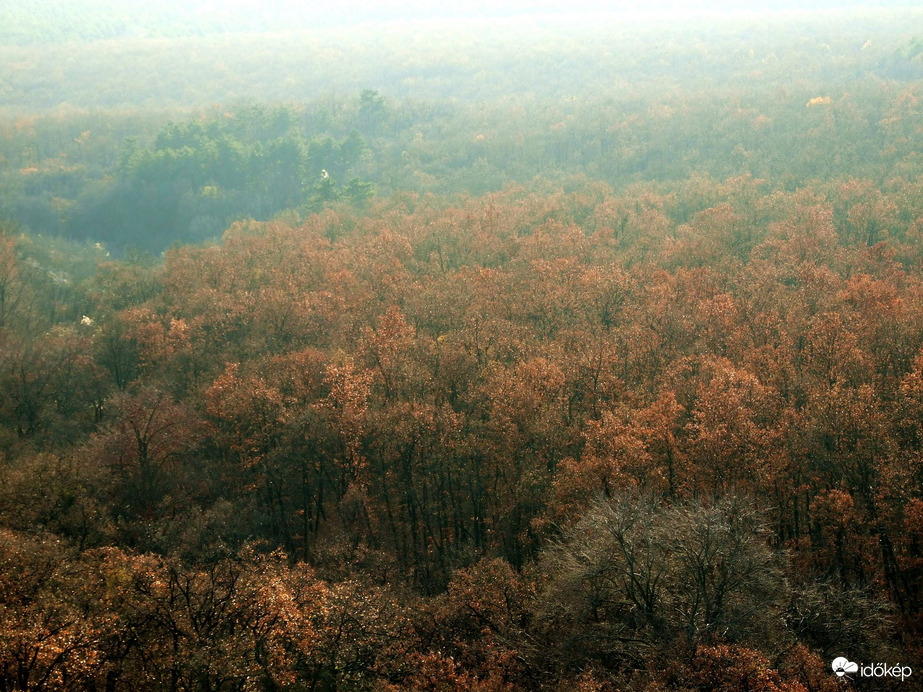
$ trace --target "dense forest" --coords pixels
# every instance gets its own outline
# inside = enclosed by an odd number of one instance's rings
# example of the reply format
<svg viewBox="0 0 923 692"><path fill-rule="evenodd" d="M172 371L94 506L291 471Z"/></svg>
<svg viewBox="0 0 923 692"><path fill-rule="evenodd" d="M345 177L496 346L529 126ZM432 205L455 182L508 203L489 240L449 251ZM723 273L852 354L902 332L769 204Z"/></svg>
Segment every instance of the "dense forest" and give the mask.
<svg viewBox="0 0 923 692"><path fill-rule="evenodd" d="M132 13L132 3L44 1L0 12L0 256L0 691L579 690L807 692L918 689L923 663L923 59L922 11L908 7L755 14L730 12L658 20L486 12L473 19L453 5L410 21L340 7L315 20L294 7L262 13L246 2L199 14L164 0ZM904 679L831 669L838 657L899 668Z"/></svg>

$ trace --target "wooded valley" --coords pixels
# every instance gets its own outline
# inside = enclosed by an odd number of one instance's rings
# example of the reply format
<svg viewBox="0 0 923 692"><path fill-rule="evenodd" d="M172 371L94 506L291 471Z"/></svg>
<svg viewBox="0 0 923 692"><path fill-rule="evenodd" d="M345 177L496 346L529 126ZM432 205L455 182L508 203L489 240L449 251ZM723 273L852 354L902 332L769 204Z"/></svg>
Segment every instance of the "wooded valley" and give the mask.
<svg viewBox="0 0 923 692"><path fill-rule="evenodd" d="M648 22L491 18L282 29L275 14L253 33L222 17L198 34L153 2L145 36L99 3L65 27L7 9L0 92L0 690L749 690L754 692L913 689L923 670L923 40L912 32L923 11L897 7ZM839 657L914 667L907 681L838 677L829 662Z"/></svg>

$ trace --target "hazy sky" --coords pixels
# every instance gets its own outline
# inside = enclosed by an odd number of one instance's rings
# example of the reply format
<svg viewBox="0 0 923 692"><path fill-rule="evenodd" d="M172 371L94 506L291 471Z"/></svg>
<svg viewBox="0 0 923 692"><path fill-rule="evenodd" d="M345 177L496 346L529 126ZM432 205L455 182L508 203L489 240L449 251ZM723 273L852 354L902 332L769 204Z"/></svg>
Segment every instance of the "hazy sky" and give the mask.
<svg viewBox="0 0 923 692"><path fill-rule="evenodd" d="M797 0L620 0L607 2L602 0L575 0L571 2L559 0L446 0L442 2L432 2L428 0L345 0L327 5L321 2L306 3L295 0L277 0L273 2L256 2L252 0L208 0L200 4L208 11L225 11L231 7L249 12L291 12L300 16L320 15L341 16L354 21L362 18L377 19L411 19L417 17L462 16L469 17L526 14L621 14L627 16L657 15L661 17L742 13L817 10L838 10L857 7L879 8L884 7L912 6L916 3L905 0Z"/></svg>
<svg viewBox="0 0 923 692"><path fill-rule="evenodd" d="M219 33L288 32L387 22L408 22L434 20L445 22L477 21L525 16L577 21L602 14L619 21L681 22L691 18L723 18L820 10L845 14L856 9L909 8L919 10L919 1L899 0L684 0L570 0L399 0L13 0L0 0L0 44L52 43L73 40L99 40L124 38L201 36Z"/></svg>

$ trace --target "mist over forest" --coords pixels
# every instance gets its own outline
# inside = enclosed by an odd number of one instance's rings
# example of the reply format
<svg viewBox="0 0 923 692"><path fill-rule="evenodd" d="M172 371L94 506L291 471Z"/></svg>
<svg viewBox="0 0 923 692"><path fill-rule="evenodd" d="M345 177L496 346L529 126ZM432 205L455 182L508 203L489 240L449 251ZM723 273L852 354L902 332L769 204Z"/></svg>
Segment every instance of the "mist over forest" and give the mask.
<svg viewBox="0 0 923 692"><path fill-rule="evenodd" d="M463 2L35 1L0 5L0 692L19 690L584 690L810 691L915 689L923 672L923 28L923 9L910 2Z"/></svg>
<svg viewBox="0 0 923 692"><path fill-rule="evenodd" d="M883 0L872 4L862 0L813 0L806 2L791 0L756 0L746 3L730 0L659 0L649 3L621 0L609 2L581 0L564 5L552 0L505 0L501 2L451 0L437 4L421 0L372 2L360 0L337 3L302 3L295 0L278 0L268 3L251 0L192 0L184 3L173 0L82 0L79 4L57 0L35 0L28 4L9 4L0 9L0 40L3 44L22 45L114 39L200 37L218 33L273 33L373 25L386 30L396 23L436 20L445 24L461 20L545 18L584 20L604 16L614 22L641 20L669 23L703 17L718 19L758 15L762 16L801 15L823 11L832 15L857 10L888 10L904 12L915 8L915 3L905 0Z"/></svg>

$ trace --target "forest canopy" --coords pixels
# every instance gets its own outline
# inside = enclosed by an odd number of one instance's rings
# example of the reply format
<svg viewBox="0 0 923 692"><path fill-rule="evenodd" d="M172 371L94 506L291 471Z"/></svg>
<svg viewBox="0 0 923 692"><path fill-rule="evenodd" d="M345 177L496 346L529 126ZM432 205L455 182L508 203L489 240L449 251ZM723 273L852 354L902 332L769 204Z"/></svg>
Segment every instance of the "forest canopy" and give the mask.
<svg viewBox="0 0 923 692"><path fill-rule="evenodd" d="M2 10L0 97L0 677L0 690L678 690L831 691L845 688L829 662L839 657L923 668L923 42L911 31L923 13L909 8L725 15L668 21L548 19L547 12L511 19L500 10L446 24L454 5L414 21L357 24L347 8L316 20L283 3L253 23L251 3L230 3L201 22L173 3L122 4L99 0L50 19L59 2ZM892 689L891 680L861 680L862 689Z"/></svg>

